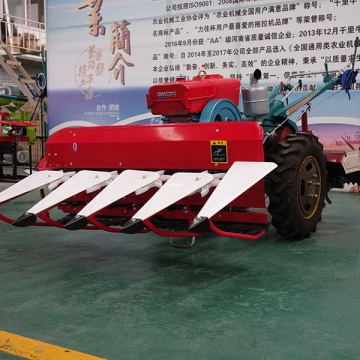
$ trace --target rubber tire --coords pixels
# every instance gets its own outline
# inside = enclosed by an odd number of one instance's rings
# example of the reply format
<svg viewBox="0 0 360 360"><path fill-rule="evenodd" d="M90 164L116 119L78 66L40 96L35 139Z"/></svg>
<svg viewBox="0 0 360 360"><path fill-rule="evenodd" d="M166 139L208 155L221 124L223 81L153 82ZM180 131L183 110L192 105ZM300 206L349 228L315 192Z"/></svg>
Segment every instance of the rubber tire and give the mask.
<svg viewBox="0 0 360 360"><path fill-rule="evenodd" d="M277 151L274 155L269 148L265 149L265 160L274 162L279 166L267 176L265 180L266 193L269 197L269 203L268 210L272 217L272 224L280 235L287 238L300 239L309 237L311 233L316 231L316 227L321 218L321 214L325 204L324 200L327 192L326 185L327 172L326 169L326 158L323 153L323 147L316 136L309 133L297 133L287 135L284 141L279 142ZM306 177L314 174L318 175L321 180L308 185L309 181ZM306 197L309 192L318 196L309 198Z"/></svg>
<svg viewBox="0 0 360 360"><path fill-rule="evenodd" d="M21 150L17 152L17 163L22 164L26 163L27 159L27 155L25 151Z"/></svg>

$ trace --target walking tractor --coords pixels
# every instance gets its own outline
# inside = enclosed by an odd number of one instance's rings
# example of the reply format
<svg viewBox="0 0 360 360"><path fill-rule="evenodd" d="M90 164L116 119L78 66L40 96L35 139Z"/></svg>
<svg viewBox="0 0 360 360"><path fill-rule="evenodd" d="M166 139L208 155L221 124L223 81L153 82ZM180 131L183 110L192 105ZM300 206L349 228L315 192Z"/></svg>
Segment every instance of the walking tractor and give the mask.
<svg viewBox="0 0 360 360"><path fill-rule="evenodd" d="M294 101L289 101L291 94L301 86L301 80L295 87L289 83L280 83L270 93L259 82L262 71L256 70L251 77L249 87L242 88L243 112L239 111L240 80L227 79L217 74L211 75L202 70L191 81L179 76L175 82L154 85L149 89L146 100L153 114L162 116L162 124L110 126L61 129L53 134L46 143L46 156L39 162L38 171L0 193L0 205L35 189L40 189L43 199L14 221L2 215L1 219L15 226L54 226L70 230L89 229L129 234L152 231L163 236L174 237L191 237L193 245L195 237L210 230L221 236L255 239L264 234L268 226L270 213L272 224L283 237L300 239L307 237L316 230L329 188L342 186L345 181L360 182L360 164L359 151L324 153L322 145L308 127L306 115L312 100L340 83L347 93L355 81L358 71L354 68L355 54L352 68L342 71L323 71L323 86ZM58 221L50 218L50 210L56 207L63 211L64 217ZM288 118L300 109L304 109L298 118L303 129L298 130L297 122ZM47 185L50 191L46 197L44 189Z"/></svg>

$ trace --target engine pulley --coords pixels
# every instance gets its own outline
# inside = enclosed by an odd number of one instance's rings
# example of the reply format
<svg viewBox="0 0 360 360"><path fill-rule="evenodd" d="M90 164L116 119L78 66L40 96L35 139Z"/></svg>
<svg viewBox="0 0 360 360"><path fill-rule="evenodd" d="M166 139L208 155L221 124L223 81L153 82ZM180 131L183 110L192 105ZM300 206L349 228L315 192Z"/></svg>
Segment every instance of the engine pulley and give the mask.
<svg viewBox="0 0 360 360"><path fill-rule="evenodd" d="M242 120L240 112L238 108L232 100L226 99L215 99L207 103L202 112L200 118L199 122L217 122L236 121L240 121Z"/></svg>

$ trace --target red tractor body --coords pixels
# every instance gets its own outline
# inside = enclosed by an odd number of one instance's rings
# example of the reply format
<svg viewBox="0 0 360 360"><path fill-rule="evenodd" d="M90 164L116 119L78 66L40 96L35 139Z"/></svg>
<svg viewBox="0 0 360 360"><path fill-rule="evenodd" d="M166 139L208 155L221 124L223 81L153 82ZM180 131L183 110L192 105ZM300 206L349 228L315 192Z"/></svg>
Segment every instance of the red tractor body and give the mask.
<svg viewBox="0 0 360 360"><path fill-rule="evenodd" d="M179 78L174 82L155 85L150 88L147 97L147 104L153 115L162 115L166 117L171 121L185 121L191 119L191 115L202 112L204 108L211 100L222 99L228 99L237 105L239 104L240 81L235 79L225 79L219 75L207 75L202 77L198 76L191 80L186 80L183 78Z"/></svg>

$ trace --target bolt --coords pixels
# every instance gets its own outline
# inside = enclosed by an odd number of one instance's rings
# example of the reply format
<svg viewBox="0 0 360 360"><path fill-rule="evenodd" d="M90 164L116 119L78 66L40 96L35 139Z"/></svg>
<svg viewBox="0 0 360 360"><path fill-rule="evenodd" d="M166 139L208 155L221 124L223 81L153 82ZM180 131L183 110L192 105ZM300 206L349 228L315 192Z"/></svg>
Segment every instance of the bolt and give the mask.
<svg viewBox="0 0 360 360"><path fill-rule="evenodd" d="M71 167L73 164L71 161L70 163Z"/></svg>
<svg viewBox="0 0 360 360"><path fill-rule="evenodd" d="M221 130L217 129L216 128L215 132L219 132Z"/></svg>
<svg viewBox="0 0 360 360"><path fill-rule="evenodd" d="M219 164L217 163L215 163L215 167L218 167Z"/></svg>
<svg viewBox="0 0 360 360"><path fill-rule="evenodd" d="M121 162L120 161L119 166L123 166L123 163Z"/></svg>
<svg viewBox="0 0 360 360"><path fill-rule="evenodd" d="M54 156L57 156L57 153L55 153Z"/></svg>

